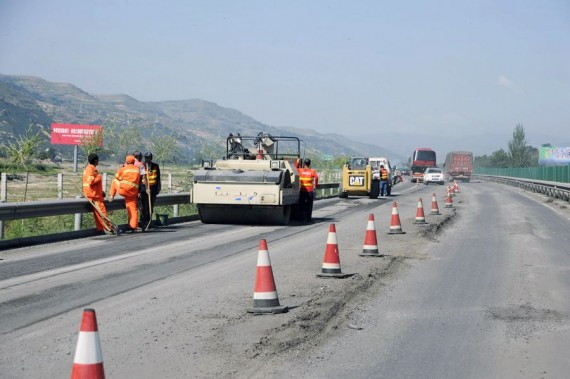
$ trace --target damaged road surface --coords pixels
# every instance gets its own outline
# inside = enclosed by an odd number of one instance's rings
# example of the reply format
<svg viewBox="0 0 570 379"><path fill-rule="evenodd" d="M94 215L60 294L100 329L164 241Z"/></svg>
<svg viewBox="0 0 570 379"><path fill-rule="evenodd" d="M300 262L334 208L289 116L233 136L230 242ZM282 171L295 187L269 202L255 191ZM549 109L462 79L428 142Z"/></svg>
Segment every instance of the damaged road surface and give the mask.
<svg viewBox="0 0 570 379"><path fill-rule="evenodd" d="M175 378L200 377L489 377L559 377L569 367L564 352L569 349L568 268L568 237L559 231L568 227L568 219L556 219L548 209L513 190L497 185L490 199L486 184L470 183L454 199L455 209L444 208L443 188L435 188L442 216L429 216L429 203L434 187L399 185L392 199L373 200L366 198L334 199L315 202L314 223L307 225L275 226L205 225L195 222L147 233L114 238L101 237L2 252L0 267L0 371L4 377L68 376L70 372L83 307L96 308L105 368L108 377ZM266 238L280 304L290 307L286 314L257 316L246 313L252 306L259 241ZM320 272L330 223L335 223L342 272L356 274L346 279L322 279L315 276ZM381 257L360 257L369 213L374 213ZM393 200L397 200L404 235L388 235ZM423 197L428 225L414 225L418 196Z"/></svg>
<svg viewBox="0 0 570 379"><path fill-rule="evenodd" d="M307 377L316 378L339 377L426 378L558 378L567 377L570 369L568 354L570 347L570 264L570 212L557 213L509 187L493 184L475 183L463 186L463 191L454 200L459 200L458 215L451 226L440 234L421 252L427 256L423 261L408 261L409 269L377 293L345 310L345 320L331 337L305 351L291 351L276 358L266 366L264 374L277 377Z"/></svg>

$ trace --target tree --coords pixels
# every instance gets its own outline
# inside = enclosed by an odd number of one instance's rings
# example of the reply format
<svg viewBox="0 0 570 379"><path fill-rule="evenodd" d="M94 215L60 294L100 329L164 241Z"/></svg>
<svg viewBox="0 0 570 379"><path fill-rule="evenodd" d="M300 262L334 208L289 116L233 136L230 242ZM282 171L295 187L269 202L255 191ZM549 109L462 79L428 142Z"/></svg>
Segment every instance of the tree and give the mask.
<svg viewBox="0 0 570 379"><path fill-rule="evenodd" d="M509 165L510 159L508 154L502 149L495 151L491 154L490 159L491 167L508 167Z"/></svg>
<svg viewBox="0 0 570 379"><path fill-rule="evenodd" d="M176 157L180 154L180 149L177 143L177 139L171 135L153 135L151 138L151 142L153 154L153 158L164 167L164 162L172 162L176 161Z"/></svg>
<svg viewBox="0 0 570 379"><path fill-rule="evenodd" d="M225 156L226 151L225 146L218 144L210 142L206 142L205 144L201 146L199 153L199 159L215 159L220 158Z"/></svg>
<svg viewBox="0 0 570 379"><path fill-rule="evenodd" d="M509 154L509 165L512 167L529 167L531 160L531 154L527 148L524 128L522 124L518 124L513 131L513 135L512 139L508 142Z"/></svg>
<svg viewBox="0 0 570 379"><path fill-rule="evenodd" d="M532 167L536 167L538 166L539 156L539 151L537 148L530 146L526 146L526 152L529 159L529 166Z"/></svg>
<svg viewBox="0 0 570 379"><path fill-rule="evenodd" d="M88 156L93 153L98 153L104 151L103 142L103 133L101 129L96 131L93 135L87 136L83 136L80 140L79 146L83 151L86 156Z"/></svg>
<svg viewBox="0 0 570 379"><path fill-rule="evenodd" d="M491 158L487 155L486 154L482 156L476 156L474 157L474 161L473 163L475 167L492 167Z"/></svg>
<svg viewBox="0 0 570 379"><path fill-rule="evenodd" d="M104 136L105 146L107 146L107 151L112 154L116 154L119 161L124 160L125 156L131 153L142 145L142 137L139 126L133 125L121 129L112 119L105 124L105 132Z"/></svg>
<svg viewBox="0 0 570 379"><path fill-rule="evenodd" d="M37 149L42 142L42 138L38 133L33 134L32 130L34 125L30 125L25 135L20 135L14 143L3 144L1 147L10 161L14 164L23 168L26 172L26 180L23 201L26 201L29 176L29 165L37 153Z"/></svg>

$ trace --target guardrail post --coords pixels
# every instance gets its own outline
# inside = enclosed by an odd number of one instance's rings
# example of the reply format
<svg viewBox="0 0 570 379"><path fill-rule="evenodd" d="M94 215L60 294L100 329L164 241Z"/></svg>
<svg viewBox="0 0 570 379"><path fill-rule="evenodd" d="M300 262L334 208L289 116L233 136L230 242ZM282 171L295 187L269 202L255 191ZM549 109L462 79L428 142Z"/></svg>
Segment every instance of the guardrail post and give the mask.
<svg viewBox="0 0 570 379"><path fill-rule="evenodd" d="M7 201L7 174L5 173L1 173L0 190L0 201L5 202Z"/></svg>
<svg viewBox="0 0 570 379"><path fill-rule="evenodd" d="M172 193L172 175L170 172L168 175L168 193Z"/></svg>
<svg viewBox="0 0 570 379"><path fill-rule="evenodd" d="M82 213L75 213L74 224L74 230L77 231L81 230L82 222ZM76 200L77 199L83 198L80 196L76 196Z"/></svg>
<svg viewBox="0 0 570 379"><path fill-rule="evenodd" d="M7 174L5 173L1 173L0 188L0 203L6 202L7 198ZM0 220L0 240L5 238L4 237L4 222Z"/></svg>
<svg viewBox="0 0 570 379"><path fill-rule="evenodd" d="M174 204L173 207L173 217L178 217L179 215L179 204Z"/></svg>
<svg viewBox="0 0 570 379"><path fill-rule="evenodd" d="M102 178L102 184L103 192L106 192L107 186L107 173L103 173Z"/></svg>
<svg viewBox="0 0 570 379"><path fill-rule="evenodd" d="M57 198L61 200L62 198L63 200L63 173L58 173L57 176Z"/></svg>

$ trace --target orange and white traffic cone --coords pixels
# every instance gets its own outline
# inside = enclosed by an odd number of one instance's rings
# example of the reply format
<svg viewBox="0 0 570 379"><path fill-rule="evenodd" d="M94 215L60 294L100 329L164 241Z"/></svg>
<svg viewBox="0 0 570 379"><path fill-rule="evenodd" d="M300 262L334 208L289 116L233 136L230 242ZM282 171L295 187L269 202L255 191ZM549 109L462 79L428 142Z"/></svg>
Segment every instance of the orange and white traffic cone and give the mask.
<svg viewBox="0 0 570 379"><path fill-rule="evenodd" d="M459 189L458 182L457 184L456 180L454 180L454 184L453 185L454 191L455 193L459 193L460 192Z"/></svg>
<svg viewBox="0 0 570 379"><path fill-rule="evenodd" d="M402 229L400 220L398 212L397 203L393 202L392 208L392 212L390 230L388 234L405 234L405 233Z"/></svg>
<svg viewBox="0 0 570 379"><path fill-rule="evenodd" d="M445 208L452 208L453 206L453 202L452 197L450 192L448 192L446 197Z"/></svg>
<svg viewBox="0 0 570 379"><path fill-rule="evenodd" d="M415 220L415 224L426 224L425 216L423 206L423 202L421 196L419 199L418 197L417 210Z"/></svg>
<svg viewBox="0 0 570 379"><path fill-rule="evenodd" d="M350 274L342 273L341 268L340 261L338 244L337 240L335 224L330 224L322 267L322 272L316 276L318 277L325 278L344 278L354 275Z"/></svg>
<svg viewBox="0 0 570 379"><path fill-rule="evenodd" d="M360 256L364 256L381 257L378 247L376 230L375 225L374 215L370 213L369 217L364 241L363 250Z"/></svg>
<svg viewBox="0 0 570 379"><path fill-rule="evenodd" d="M449 192L452 198L453 197L455 196L455 193L453 185L450 185L449 188Z"/></svg>
<svg viewBox="0 0 570 379"><path fill-rule="evenodd" d="M258 257L254 290L253 301L253 308L248 310L249 313L260 314L274 314L283 313L288 311L288 307L280 305L274 279L266 239L261 239L259 244Z"/></svg>
<svg viewBox="0 0 570 379"><path fill-rule="evenodd" d="M78 340L75 353L73 366L71 375L71 379L105 379L101 345L98 330L95 311L94 309L84 309L82 319Z"/></svg>
<svg viewBox="0 0 570 379"><path fill-rule="evenodd" d="M433 193L432 198L431 208L430 213L432 215L441 215L441 213L440 213L435 193Z"/></svg>

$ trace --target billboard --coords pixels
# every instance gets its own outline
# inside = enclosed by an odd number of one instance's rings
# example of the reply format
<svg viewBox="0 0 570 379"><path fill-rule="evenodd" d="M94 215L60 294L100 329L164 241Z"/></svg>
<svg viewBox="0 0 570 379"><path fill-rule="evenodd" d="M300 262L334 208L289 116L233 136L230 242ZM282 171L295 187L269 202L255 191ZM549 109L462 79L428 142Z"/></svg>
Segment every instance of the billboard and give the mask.
<svg viewBox="0 0 570 379"><path fill-rule="evenodd" d="M570 164L570 147L541 146L539 149L539 165L566 165Z"/></svg>
<svg viewBox="0 0 570 379"><path fill-rule="evenodd" d="M79 145L82 138L93 136L97 131L102 131L102 125L66 124L53 123L51 126L51 144L75 145Z"/></svg>

